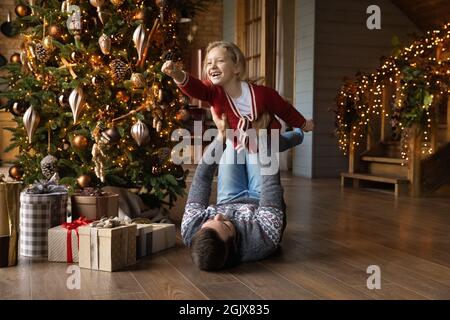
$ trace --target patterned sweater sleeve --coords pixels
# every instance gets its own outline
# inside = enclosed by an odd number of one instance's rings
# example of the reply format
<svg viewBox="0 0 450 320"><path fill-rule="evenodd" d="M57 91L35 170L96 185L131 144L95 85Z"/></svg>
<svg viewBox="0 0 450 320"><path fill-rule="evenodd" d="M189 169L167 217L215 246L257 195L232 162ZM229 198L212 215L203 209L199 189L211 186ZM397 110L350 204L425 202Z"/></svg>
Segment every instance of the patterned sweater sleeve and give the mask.
<svg viewBox="0 0 450 320"><path fill-rule="evenodd" d="M197 167L189 192L187 202L182 220L181 231L183 242L188 246L190 246L192 238L197 231L205 221L209 218L207 209L211 192L211 186L214 174L216 170L225 146L225 144L216 139L205 149L204 154L200 163Z"/></svg>

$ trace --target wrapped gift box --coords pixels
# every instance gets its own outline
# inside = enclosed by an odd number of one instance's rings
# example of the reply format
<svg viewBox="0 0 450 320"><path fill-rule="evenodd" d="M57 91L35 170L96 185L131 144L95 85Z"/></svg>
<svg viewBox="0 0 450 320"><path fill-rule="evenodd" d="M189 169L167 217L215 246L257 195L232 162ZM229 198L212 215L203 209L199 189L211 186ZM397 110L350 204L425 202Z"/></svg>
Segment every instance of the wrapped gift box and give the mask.
<svg viewBox="0 0 450 320"><path fill-rule="evenodd" d="M79 266L83 268L106 271L112 272L128 266L133 265L136 261L136 235L137 229L135 224L131 224L112 228L99 228L88 226L78 228L79 236Z"/></svg>
<svg viewBox="0 0 450 320"><path fill-rule="evenodd" d="M20 195L20 254L29 257L46 257L48 253L48 229L60 225L66 221L68 195L67 192L59 192L44 194L31 194L23 191Z"/></svg>
<svg viewBox="0 0 450 320"><path fill-rule="evenodd" d="M0 181L0 267L5 267L17 265L18 245L19 223L19 197L22 186L21 182L4 182Z"/></svg>
<svg viewBox="0 0 450 320"><path fill-rule="evenodd" d="M72 217L76 219L81 216L83 216L91 220L98 220L103 217L114 217L118 216L119 208L119 195L114 193L106 192L99 195L90 195L76 194L71 197L72 213Z"/></svg>
<svg viewBox="0 0 450 320"><path fill-rule="evenodd" d="M151 224L137 224L136 243L136 256L137 258L141 258L149 255L152 253L152 249L153 225Z"/></svg>
<svg viewBox="0 0 450 320"><path fill-rule="evenodd" d="M153 232L152 243L152 254L175 246L175 225L166 223L155 223L151 225L153 225L153 229L152 234Z"/></svg>
<svg viewBox="0 0 450 320"><path fill-rule="evenodd" d="M175 228L174 224L158 223L153 223L151 224L137 224L137 242L136 246L137 250L137 258L141 258L175 246Z"/></svg>
<svg viewBox="0 0 450 320"><path fill-rule="evenodd" d="M82 217L70 223L65 223L62 225L52 228L48 230L48 261L55 262L64 262L71 263L79 261L78 255L79 249L79 241L78 228L88 224L92 221L86 219Z"/></svg>

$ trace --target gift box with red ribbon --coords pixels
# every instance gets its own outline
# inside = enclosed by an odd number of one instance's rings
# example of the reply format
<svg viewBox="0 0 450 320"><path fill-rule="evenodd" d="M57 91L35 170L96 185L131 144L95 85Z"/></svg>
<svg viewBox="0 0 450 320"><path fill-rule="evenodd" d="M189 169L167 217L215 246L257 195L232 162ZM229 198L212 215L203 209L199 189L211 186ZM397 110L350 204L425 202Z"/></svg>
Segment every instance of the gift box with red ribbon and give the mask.
<svg viewBox="0 0 450 320"><path fill-rule="evenodd" d="M69 223L64 223L61 225L48 230L48 261L73 263L79 261L79 239L78 228L87 225L93 221L81 216L79 219Z"/></svg>

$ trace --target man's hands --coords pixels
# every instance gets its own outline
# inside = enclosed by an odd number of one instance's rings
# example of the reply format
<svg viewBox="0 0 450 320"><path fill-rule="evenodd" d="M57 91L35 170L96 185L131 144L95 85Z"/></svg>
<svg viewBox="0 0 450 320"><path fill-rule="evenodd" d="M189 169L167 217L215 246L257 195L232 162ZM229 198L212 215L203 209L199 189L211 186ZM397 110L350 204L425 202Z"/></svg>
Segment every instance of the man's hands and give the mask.
<svg viewBox="0 0 450 320"><path fill-rule="evenodd" d="M167 60L163 65L161 69L162 72L171 77L175 80L175 82L181 83L185 79L185 75L183 71L179 68L178 64L172 61L173 60Z"/></svg>
<svg viewBox="0 0 450 320"><path fill-rule="evenodd" d="M272 120L272 115L267 112L266 112L256 119L257 120L252 121L252 128L254 128L256 132L256 135L259 136L259 130L262 129L268 129L269 125Z"/></svg>
<svg viewBox="0 0 450 320"><path fill-rule="evenodd" d="M306 120L305 124L302 129L305 132L309 132L314 130L314 123L312 119L307 119L309 120Z"/></svg>
<svg viewBox="0 0 450 320"><path fill-rule="evenodd" d="M217 139L221 140L222 141L225 139L226 135L226 129L228 129L229 128L226 115L224 112L220 117L217 113L214 109L215 108L210 108L211 111L214 123L215 123L218 130L218 134Z"/></svg>

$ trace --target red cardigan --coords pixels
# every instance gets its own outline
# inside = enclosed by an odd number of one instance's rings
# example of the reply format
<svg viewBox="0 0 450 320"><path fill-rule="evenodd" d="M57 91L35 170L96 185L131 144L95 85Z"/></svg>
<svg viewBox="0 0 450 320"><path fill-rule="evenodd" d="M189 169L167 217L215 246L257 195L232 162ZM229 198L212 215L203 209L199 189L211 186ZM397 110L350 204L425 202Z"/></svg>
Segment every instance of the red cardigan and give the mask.
<svg viewBox="0 0 450 320"><path fill-rule="evenodd" d="M250 89L252 100L251 114L246 117L242 116L234 105L231 98L225 91L222 86L217 86L208 81L203 82L187 73L184 81L178 85L182 92L193 98L208 102L215 109L219 115L225 112L230 129L240 129L244 131L251 128L251 121L257 120L258 116L266 112L276 115L292 127L302 128L306 121L302 114L280 96L278 92L268 87L250 84ZM281 123L274 117L269 126L270 129L281 129Z"/></svg>

